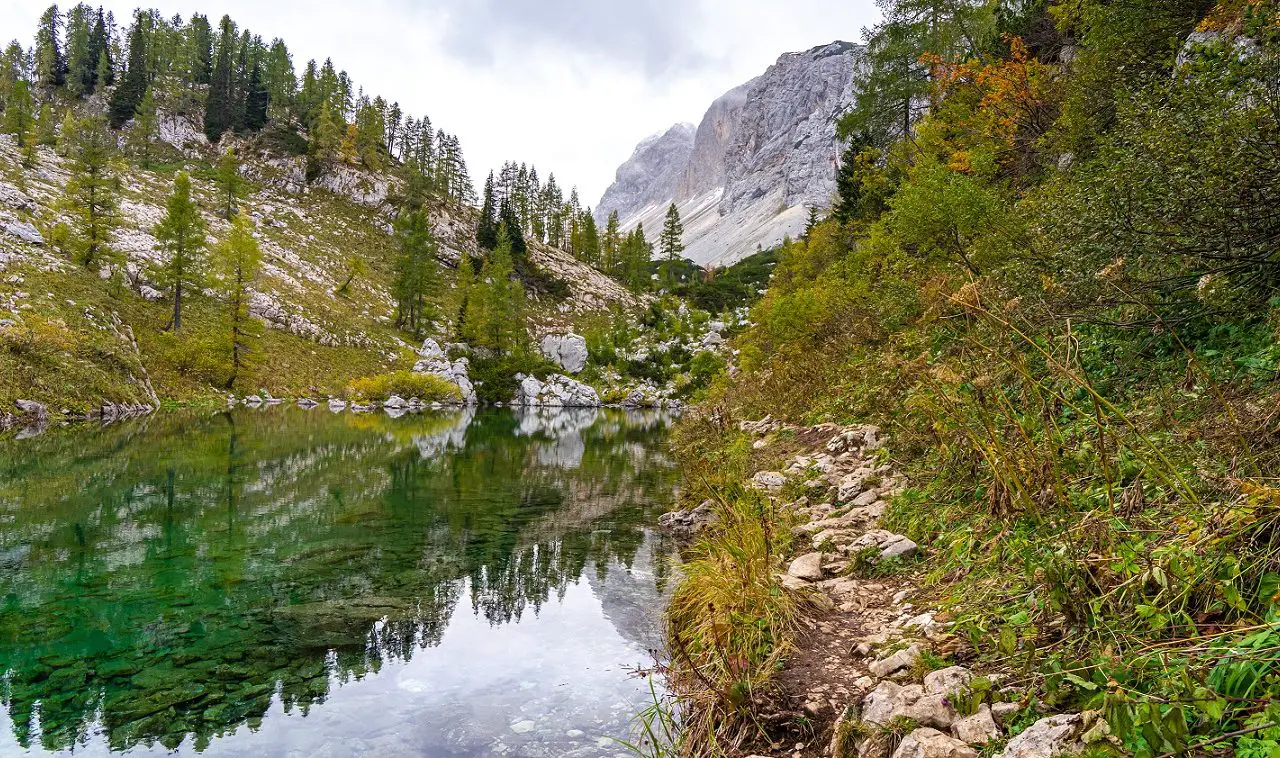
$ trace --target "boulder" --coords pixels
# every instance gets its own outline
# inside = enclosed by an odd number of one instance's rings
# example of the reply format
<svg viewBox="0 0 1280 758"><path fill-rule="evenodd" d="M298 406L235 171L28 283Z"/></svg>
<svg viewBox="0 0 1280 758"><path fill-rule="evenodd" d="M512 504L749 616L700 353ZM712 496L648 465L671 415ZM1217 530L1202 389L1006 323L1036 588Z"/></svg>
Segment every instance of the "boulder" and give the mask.
<svg viewBox="0 0 1280 758"><path fill-rule="evenodd" d="M1013 718L1022 708L1020 704L1009 702L998 702L991 705L991 711L994 719L1000 726L1007 726Z"/></svg>
<svg viewBox="0 0 1280 758"><path fill-rule="evenodd" d="M547 335L540 342L540 351L547 359L556 363L568 373L573 374L581 372L586 366L588 358L588 352L586 339L579 335L572 333L557 335Z"/></svg>
<svg viewBox="0 0 1280 758"><path fill-rule="evenodd" d="M389 409L402 409L408 406L405 400L397 395L392 395L383 403L383 407Z"/></svg>
<svg viewBox="0 0 1280 758"><path fill-rule="evenodd" d="M901 685L895 682L886 680L879 683L862 701L861 717L864 722L881 726L887 726L897 718L905 716L909 708L923 696L923 688L919 685Z"/></svg>
<svg viewBox="0 0 1280 758"><path fill-rule="evenodd" d="M787 574L792 577L809 581L818 581L823 577L822 560L822 553L813 552L799 557L792 561L788 569Z"/></svg>
<svg viewBox="0 0 1280 758"><path fill-rule="evenodd" d="M880 678L885 678L901 670L914 666L920 660L921 651L918 645L911 645L910 647L898 651L886 657L872 662L868 668L873 675Z"/></svg>
<svg viewBox="0 0 1280 758"><path fill-rule="evenodd" d="M983 703L974 714L954 721L951 726L952 734L958 739L972 746L982 746L1001 737L1001 732L993 717L991 708Z"/></svg>
<svg viewBox="0 0 1280 758"><path fill-rule="evenodd" d="M469 361L465 357L451 362L444 351L434 339L427 339L418 353L420 358L413 367L413 372L433 375L458 386L464 404L473 405L477 402L473 384L469 377Z"/></svg>
<svg viewBox="0 0 1280 758"><path fill-rule="evenodd" d="M935 729L925 727L914 730L905 737L893 754L893 758L978 758L978 752L965 743Z"/></svg>
<svg viewBox="0 0 1280 758"><path fill-rule="evenodd" d="M44 241L43 237L39 230L32 224L25 222L10 221L4 224L4 230L9 234L31 244L42 245Z"/></svg>
<svg viewBox="0 0 1280 758"><path fill-rule="evenodd" d="M24 399L20 399L14 402L22 415L29 417L36 421L42 421L46 419L48 415L48 411L46 406L38 402Z"/></svg>
<svg viewBox="0 0 1280 758"><path fill-rule="evenodd" d="M718 521L718 517L714 509L714 503L708 499L695 508L667 513L661 516L658 521L659 526L681 537L693 537Z"/></svg>
<svg viewBox="0 0 1280 758"><path fill-rule="evenodd" d="M594 388L563 375L553 374L544 382L533 376L526 376L517 374L518 385L516 394L510 403L515 406L562 407L599 407L601 402Z"/></svg>
<svg viewBox="0 0 1280 758"><path fill-rule="evenodd" d="M1104 737L1107 732L1107 725L1096 711L1077 714L1062 714L1041 719L1010 740L1001 754L1002 758L1053 758L1057 756L1073 756L1083 753L1087 745Z"/></svg>
<svg viewBox="0 0 1280 758"><path fill-rule="evenodd" d="M953 666L931 672L924 677L924 686L926 694L937 695L954 696L964 690L972 682L973 676L969 670L959 666Z"/></svg>
<svg viewBox="0 0 1280 758"><path fill-rule="evenodd" d="M772 493L780 492L786 482L786 478L781 472L765 471L761 471L756 473L752 478L751 483L752 487Z"/></svg>

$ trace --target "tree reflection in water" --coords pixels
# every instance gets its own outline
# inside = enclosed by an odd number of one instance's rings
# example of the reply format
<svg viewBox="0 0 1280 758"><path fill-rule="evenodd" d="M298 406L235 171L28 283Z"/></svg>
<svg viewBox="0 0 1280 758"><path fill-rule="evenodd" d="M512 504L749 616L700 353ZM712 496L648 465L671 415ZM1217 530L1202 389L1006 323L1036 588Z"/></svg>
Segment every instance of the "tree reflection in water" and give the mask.
<svg viewBox="0 0 1280 758"><path fill-rule="evenodd" d="M670 502L674 468L663 452L666 420L659 415L595 411L535 414L464 411L398 418L277 409L198 416L168 415L100 429L52 433L33 439L0 441L0 690L18 745L56 751L84 743L97 728L114 751L154 742L172 749L192 735L197 750L241 724L257 725L275 697L289 713L324 702L336 683L358 679L439 642L464 597L490 625L508 624L562 596L590 568L594 582L605 582L610 565L630 566L644 545L653 512ZM660 589L665 560L653 560Z"/></svg>

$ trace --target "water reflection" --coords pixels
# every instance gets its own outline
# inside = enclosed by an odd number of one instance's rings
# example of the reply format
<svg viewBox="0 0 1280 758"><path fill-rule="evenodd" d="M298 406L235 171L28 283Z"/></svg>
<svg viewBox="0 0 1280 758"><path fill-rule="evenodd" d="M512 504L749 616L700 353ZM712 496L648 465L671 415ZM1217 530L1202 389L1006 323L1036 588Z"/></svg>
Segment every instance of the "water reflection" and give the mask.
<svg viewBox="0 0 1280 758"><path fill-rule="evenodd" d="M640 689L619 670L656 643L654 623L666 581L662 545L643 525L670 499L673 467L662 451L665 421L660 415L594 411L523 415L469 411L398 418L274 409L194 417L162 416L102 429L0 442L0 691L11 737L0 737L0 753L19 747L47 750L191 749L226 754L303 754L534 755L601 754L596 739L620 731Z"/></svg>

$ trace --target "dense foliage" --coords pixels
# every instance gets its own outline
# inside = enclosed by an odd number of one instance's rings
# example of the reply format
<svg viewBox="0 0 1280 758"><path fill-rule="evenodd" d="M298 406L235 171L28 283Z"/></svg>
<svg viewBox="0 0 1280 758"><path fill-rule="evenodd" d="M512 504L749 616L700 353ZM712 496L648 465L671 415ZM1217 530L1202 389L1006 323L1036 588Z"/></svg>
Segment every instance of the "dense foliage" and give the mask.
<svg viewBox="0 0 1280 758"><path fill-rule="evenodd" d="M1280 689L1272 650L1280 636L1276 468L1276 382L1280 361L1275 243L1280 77L1280 7L1268 0L1230 2L886 0L886 20L874 30L858 106L841 124L851 143L840 168L839 199L830 217L781 250L769 289L740 342L742 372L719 387L713 404L722 423L689 424L684 447L695 466L686 497L724 496L728 511L760 513L758 502L735 499L732 478L748 474L731 419L773 415L798 421L873 421L885 426L917 489L895 502L889 524L932 548L939 593L978 658L1021 671L1032 699L1051 710L1102 708L1123 748L1140 755L1172 754L1198 742L1260 756L1280 750ZM757 607L736 610L748 622L775 630L776 607L765 595ZM744 719L742 703L714 699L721 736ZM754 548L727 536L712 540L704 561ZM755 666L728 673L755 686L771 655L753 650ZM691 618L679 619L691 646L706 622L690 600ZM733 593L705 582L707 595Z"/></svg>

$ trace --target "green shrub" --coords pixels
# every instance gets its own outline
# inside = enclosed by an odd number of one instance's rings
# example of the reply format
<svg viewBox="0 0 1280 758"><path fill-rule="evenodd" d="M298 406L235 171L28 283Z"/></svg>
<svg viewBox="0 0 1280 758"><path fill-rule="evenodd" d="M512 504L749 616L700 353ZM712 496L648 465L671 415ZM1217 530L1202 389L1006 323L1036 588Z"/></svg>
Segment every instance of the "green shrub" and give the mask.
<svg viewBox="0 0 1280 758"><path fill-rule="evenodd" d="M518 385L515 375L522 374L543 377L555 373L561 373L562 369L557 365L548 361L539 354L530 350L523 350L512 354L489 357L475 357L470 359L470 376L475 386L477 399L485 403L510 402L516 393Z"/></svg>
<svg viewBox="0 0 1280 758"><path fill-rule="evenodd" d="M358 401L380 401L396 395L406 399L415 397L425 402L460 402L462 398L460 390L456 385L433 375L416 373L409 371L399 371L391 373L357 379L347 385L347 394L350 399Z"/></svg>

